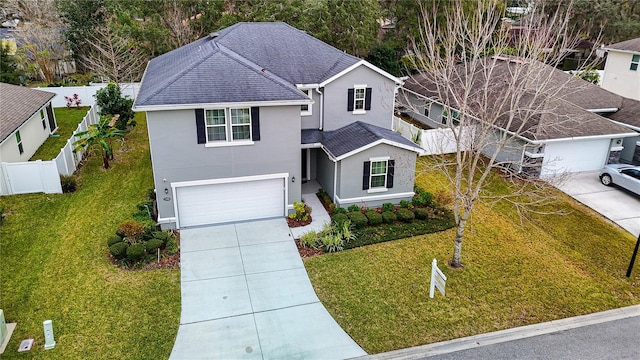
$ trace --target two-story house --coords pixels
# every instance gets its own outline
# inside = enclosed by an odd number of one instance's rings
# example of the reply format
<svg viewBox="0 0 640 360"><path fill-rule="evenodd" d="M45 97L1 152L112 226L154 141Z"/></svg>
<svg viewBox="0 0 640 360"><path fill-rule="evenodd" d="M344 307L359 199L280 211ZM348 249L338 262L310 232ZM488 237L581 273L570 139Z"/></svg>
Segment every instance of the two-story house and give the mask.
<svg viewBox="0 0 640 360"><path fill-rule="evenodd" d="M624 97L640 100L640 38L635 38L604 47L607 54L603 77L601 83L602 88Z"/></svg>
<svg viewBox="0 0 640 360"><path fill-rule="evenodd" d="M350 55L284 23L239 23L151 60L145 72L133 110L146 111L160 224L164 228L181 227L284 216L292 209L294 201L301 201L301 185L303 181L316 180L340 207L355 204L373 206L386 202L396 202L412 198L417 146L391 130L395 95L401 83L399 79L360 59Z"/></svg>

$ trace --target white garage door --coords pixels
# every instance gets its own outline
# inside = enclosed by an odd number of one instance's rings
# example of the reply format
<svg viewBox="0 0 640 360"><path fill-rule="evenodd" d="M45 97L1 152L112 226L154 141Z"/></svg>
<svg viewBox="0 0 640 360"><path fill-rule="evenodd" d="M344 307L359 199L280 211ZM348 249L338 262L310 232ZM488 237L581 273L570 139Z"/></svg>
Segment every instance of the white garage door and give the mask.
<svg viewBox="0 0 640 360"><path fill-rule="evenodd" d="M179 227L184 227L274 217L285 215L285 187L283 178L236 182L191 186L176 187L176 196Z"/></svg>
<svg viewBox="0 0 640 360"><path fill-rule="evenodd" d="M601 169L606 163L608 157L610 146L610 139L605 139L601 140L595 140L573 141L553 143L549 143L545 145L543 166L541 176L546 176L568 172L591 171Z"/></svg>

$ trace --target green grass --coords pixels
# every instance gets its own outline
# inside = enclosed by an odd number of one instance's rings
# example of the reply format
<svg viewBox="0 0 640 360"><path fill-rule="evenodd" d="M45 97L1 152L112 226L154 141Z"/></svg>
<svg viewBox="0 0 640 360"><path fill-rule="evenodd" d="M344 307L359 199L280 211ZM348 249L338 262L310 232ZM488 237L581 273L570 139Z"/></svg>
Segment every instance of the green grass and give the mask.
<svg viewBox="0 0 640 360"><path fill-rule="evenodd" d="M464 239L462 255L466 266L461 270L453 270L445 264L452 257L455 229L305 259L305 265L320 299L341 326L369 353L375 353L611 309L640 303L640 262L636 262L631 280L624 276L636 240L632 236L575 201L551 189L562 201L554 207L565 211L567 215L533 215L520 226L519 217L513 209L501 203L491 209L482 203L478 204ZM438 293L434 299L428 299L431 260L435 258L448 278L445 298ZM418 184L434 194L447 186L441 174L423 171L427 162L422 158L418 164ZM502 192L505 185L494 179L489 190Z"/></svg>
<svg viewBox="0 0 640 360"><path fill-rule="evenodd" d="M169 356L179 323L180 303L179 270L125 271L111 264L105 243L108 236L114 233L119 223L130 218L136 210L136 204L144 199L148 189L153 187L150 156L144 114L136 114L138 125L128 137L129 152L115 151L115 160L109 170L101 169L101 158L93 156L79 171L79 190L71 194L36 194L0 197L0 206L4 206L6 217L0 228L0 306L9 322L18 322L17 327L2 358L67 359L161 359ZM57 344L54 350L43 351L44 343L42 321L52 319ZM34 348L27 354L17 353L19 341L30 337L35 338Z"/></svg>
<svg viewBox="0 0 640 360"><path fill-rule="evenodd" d="M60 152L60 150L66 143L86 114L90 107L82 107L78 108L73 108L69 109L65 108L55 108L54 110L58 129L55 134L61 136L57 137L50 137L45 141L31 158L30 161L34 161L39 159L45 161L54 159Z"/></svg>

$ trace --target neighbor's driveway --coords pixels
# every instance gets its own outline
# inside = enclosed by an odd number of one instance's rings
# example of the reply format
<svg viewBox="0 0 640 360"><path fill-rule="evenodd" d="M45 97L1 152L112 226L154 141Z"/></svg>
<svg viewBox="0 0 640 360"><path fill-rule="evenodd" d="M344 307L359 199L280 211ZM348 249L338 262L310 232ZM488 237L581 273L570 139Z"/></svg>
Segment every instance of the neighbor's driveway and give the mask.
<svg viewBox="0 0 640 360"><path fill-rule="evenodd" d="M185 229L181 230L181 277L182 309L179 329L170 359L344 359L366 354L334 320L319 301L310 282L285 219L269 220Z"/></svg>
<svg viewBox="0 0 640 360"><path fill-rule="evenodd" d="M561 190L574 198L617 224L637 237L640 233L640 196L636 196L621 189L614 186L609 187L600 183L599 176L599 172L584 172L571 175L569 179L557 188Z"/></svg>

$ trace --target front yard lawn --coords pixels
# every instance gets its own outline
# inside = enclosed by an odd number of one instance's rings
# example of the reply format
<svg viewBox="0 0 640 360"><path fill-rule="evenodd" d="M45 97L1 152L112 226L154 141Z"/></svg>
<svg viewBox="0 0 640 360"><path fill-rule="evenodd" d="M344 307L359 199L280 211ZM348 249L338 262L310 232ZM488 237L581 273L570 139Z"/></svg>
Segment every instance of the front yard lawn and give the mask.
<svg viewBox="0 0 640 360"><path fill-rule="evenodd" d="M100 156L93 156L79 171L79 189L73 194L33 194L0 197L0 206L4 207L6 217L0 228L0 305L8 322L18 322L17 327L2 358L67 359L165 359L169 356L178 327L180 310L180 278L178 270L130 271L120 269L109 260L106 240L122 221L130 219L136 208L136 204L144 200L148 190L153 187L150 155L144 114L138 113L136 117L137 125L128 137L129 152L122 152L116 147L112 168L103 170ZM56 343L55 349L44 351L43 320L52 319ZM27 354L17 352L20 340L35 337L33 349ZM69 110L82 115L86 111Z"/></svg>
<svg viewBox="0 0 640 360"><path fill-rule="evenodd" d="M465 269L455 271L445 265L452 256L455 229L308 258L304 262L315 289L323 304L351 337L369 353L375 353L606 310L640 303L640 262L636 262L632 277L627 279L625 274L635 242L632 236L580 204L559 193L563 201L556 207L567 211L567 215L535 215L524 221L522 227L515 211L502 204L491 209L483 204L477 205L472 227L467 230L462 253ZM445 298L436 291L435 299L428 298L431 261L435 258L448 278ZM434 193L440 191L445 184L441 174L425 171L427 159L419 159L417 184ZM503 186L498 182L492 185L499 189Z"/></svg>
<svg viewBox="0 0 640 360"><path fill-rule="evenodd" d="M66 143L86 114L90 107L82 107L78 108L55 108L54 111L58 129L55 134L60 136L50 136L39 148L29 161L41 160L46 161L54 159L60 152L60 150Z"/></svg>

